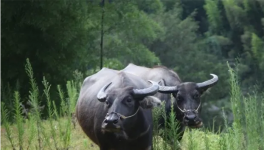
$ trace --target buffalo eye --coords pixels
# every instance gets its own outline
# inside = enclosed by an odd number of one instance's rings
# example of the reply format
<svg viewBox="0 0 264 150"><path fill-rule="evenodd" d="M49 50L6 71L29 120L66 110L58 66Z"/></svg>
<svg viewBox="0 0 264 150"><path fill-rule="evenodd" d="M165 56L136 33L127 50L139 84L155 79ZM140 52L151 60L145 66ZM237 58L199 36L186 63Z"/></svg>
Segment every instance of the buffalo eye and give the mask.
<svg viewBox="0 0 264 150"><path fill-rule="evenodd" d="M129 103L133 101L132 100L131 98L127 98L126 101L127 102Z"/></svg>
<svg viewBox="0 0 264 150"><path fill-rule="evenodd" d="M181 95L177 95L177 99L176 97L177 101L183 101L183 97Z"/></svg>
<svg viewBox="0 0 264 150"><path fill-rule="evenodd" d="M196 92L193 96L194 99L198 99L200 95L197 93Z"/></svg>
<svg viewBox="0 0 264 150"><path fill-rule="evenodd" d="M109 107L110 106L110 102L107 100L106 99L105 104Z"/></svg>

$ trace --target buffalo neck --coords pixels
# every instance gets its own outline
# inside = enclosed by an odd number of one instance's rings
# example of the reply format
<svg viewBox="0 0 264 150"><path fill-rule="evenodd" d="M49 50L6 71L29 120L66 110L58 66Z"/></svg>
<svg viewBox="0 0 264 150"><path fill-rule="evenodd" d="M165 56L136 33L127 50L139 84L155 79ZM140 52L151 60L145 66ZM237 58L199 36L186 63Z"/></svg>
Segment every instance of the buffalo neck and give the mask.
<svg viewBox="0 0 264 150"><path fill-rule="evenodd" d="M137 120L133 127L128 130L125 130L125 133L128 140L135 140L149 133L150 130L151 132L151 124L147 122L149 121L147 117L146 119L145 113L144 115L142 108L140 108L138 114L136 115L137 119L135 120Z"/></svg>

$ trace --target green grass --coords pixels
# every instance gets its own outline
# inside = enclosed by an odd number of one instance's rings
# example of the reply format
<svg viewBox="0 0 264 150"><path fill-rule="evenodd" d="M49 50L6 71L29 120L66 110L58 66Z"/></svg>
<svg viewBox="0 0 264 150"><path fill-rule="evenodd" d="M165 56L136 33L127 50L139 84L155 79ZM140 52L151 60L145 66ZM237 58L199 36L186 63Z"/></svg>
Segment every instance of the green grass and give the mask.
<svg viewBox="0 0 264 150"><path fill-rule="evenodd" d="M190 140L190 135L192 141L196 141L194 143L194 145L198 147L195 149L199 149L201 150L205 149L205 140L207 137L210 141L209 140L209 145L210 149L220 149L219 144L220 136L216 134L210 132L208 133L198 130L193 130L191 131L187 130L187 131L184 135L182 142L181 141L181 146L183 150L187 150ZM70 144L69 145L69 149L76 150L97 150L99 149L96 144L95 144L89 140L82 130L78 124L74 130L73 125L71 125L72 131ZM4 127L1 127L1 149L4 150L12 150L12 147L9 141L6 137L6 131ZM58 120L53 122L53 124L55 128L55 138L59 139L60 137L58 126L59 122L65 126L62 126L63 129L66 126L67 118L61 118ZM12 131L12 137L14 140L14 144L16 149L19 149L19 145L17 128L15 124L10 127ZM28 123L24 123L23 125L25 129L25 134L23 139L24 141L24 147L28 147L27 142L29 139L30 133L28 129L30 129L29 125ZM49 121L45 120L46 121L42 121L44 129L48 132L50 132L51 131ZM38 145L38 143L37 138L34 138L31 145L28 150L35 149ZM162 144L163 141L161 137L158 136L154 137L156 138L159 143L158 142L158 147L155 148L157 149L162 149L163 145ZM54 141L50 135L49 136L50 144L54 145L54 143ZM57 145L60 147L64 144L63 141L58 141ZM50 147L46 145L47 146L41 147L44 149L50 149ZM56 146L52 146L52 149L57 149L54 147Z"/></svg>
<svg viewBox="0 0 264 150"><path fill-rule="evenodd" d="M187 130L184 135L182 141L180 145L181 145L182 150L188 150L190 145L191 141L196 150L205 150L206 148L206 141L207 139L208 146L210 150L220 150L220 144L221 136L217 134L215 134L211 132L206 132L199 130ZM76 126L75 130L71 124L72 132L71 141L70 141L68 149L77 150L99 150L99 149L96 144L95 144L89 140L82 130L79 125L76 125ZM1 127L1 149L4 150L12 150L12 147L9 141L6 137L6 132L5 128ZM58 128L59 123L63 125L62 128L66 127L67 118L60 118L60 119L56 121L54 119L53 124L55 128L55 138L59 139L60 134L58 133L60 132ZM12 131L12 137L14 140L14 145L16 149L19 149L19 145L17 128L15 124L10 127ZM30 128L28 123L24 123L23 125L25 129L25 134L23 138L24 142L24 143L23 147L27 148L28 146L27 142L28 142L30 134L29 130ZM156 145L155 149L163 149L164 147L163 139L159 136L155 136L156 141ZM44 120L46 121L42 121L43 127L48 133L51 132L50 125L48 120ZM37 138L34 138L30 147L29 146L29 150L38 148L38 143ZM52 137L49 135L49 140L51 145L54 145L54 141ZM57 143L58 147L62 147L63 143L63 141L57 141ZM50 149L49 145L45 145L42 149ZM55 146L52 146L52 149L56 150ZM173 147L169 149L173 149ZM169 146L168 144L167 149Z"/></svg>
<svg viewBox="0 0 264 150"><path fill-rule="evenodd" d="M71 138L68 149L77 150L88 150L86 149L93 150L98 150L98 147L90 141L79 126L78 124L74 130L73 125L71 125ZM67 125L67 118L61 118L58 120L54 120L53 123L55 130L55 137L53 137L57 139L57 145L61 150L65 142L63 140L59 140L60 138L59 124L62 124L61 128L65 128ZM12 150L12 147L9 141L6 137L6 130L2 125L1 127L1 150ZM28 122L23 124L24 129L25 133L23 137L24 142L23 149L27 149L30 136L30 123ZM19 143L18 139L19 135L18 134L16 125L11 125L10 128L12 132L12 137L14 141L14 143L15 149L19 149ZM51 148L50 147L50 146L46 144L42 144L45 145L41 148L45 150L47 149L52 149L56 150L56 148L54 145L54 141L51 135L52 134L48 134L46 138L49 138L46 140L49 140L49 144L51 144ZM54 131L50 129L50 124L48 120L44 120L43 122L42 120L43 128L47 131L45 132L50 133ZM35 137L30 145L29 150L36 149L38 149L38 139ZM65 134L67 133L63 133L61 134Z"/></svg>
<svg viewBox="0 0 264 150"><path fill-rule="evenodd" d="M7 109L4 103L1 103L1 149L6 150L29 150L33 149L42 150L48 149L55 150L85 150L83 149L96 150L100 149L93 143L92 143L82 130L78 124L75 127L73 114L80 87L80 82L67 81L66 87L66 92L64 93L60 85L57 88L60 101L60 107L58 107L50 97L50 89L51 85L43 78L44 91L39 91L38 86L35 81L33 74L33 70L28 59L27 61L26 70L30 80L31 87L28 98L32 107L27 119L22 116L22 108L20 104L20 97L19 92L14 91L13 98L9 99L14 102L14 112ZM264 150L264 99L263 95L259 96L261 94L242 95L237 77L233 69L228 66L230 77L230 100L234 117L234 121L230 127L225 118L224 130L221 132L214 133L205 128L199 129L186 129L185 133L181 142L177 143L177 124L174 119L175 114L171 112L165 124L166 129L159 129L157 122L160 115L166 118L164 108L164 104L159 108L153 110L154 129L153 144L154 150L175 150L179 147L183 150ZM40 102L39 95L44 95L48 113L48 118L45 120L41 119ZM225 114L223 110L224 119ZM14 120L12 123L10 120Z"/></svg>

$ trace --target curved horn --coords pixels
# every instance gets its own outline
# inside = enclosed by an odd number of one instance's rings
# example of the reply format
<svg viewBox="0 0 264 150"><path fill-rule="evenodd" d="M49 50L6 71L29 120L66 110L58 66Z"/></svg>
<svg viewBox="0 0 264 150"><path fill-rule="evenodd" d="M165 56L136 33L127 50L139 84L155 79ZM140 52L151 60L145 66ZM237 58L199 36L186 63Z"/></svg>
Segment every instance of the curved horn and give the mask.
<svg viewBox="0 0 264 150"><path fill-rule="evenodd" d="M209 80L205 81L201 83L198 83L196 84L198 88L206 87L214 85L216 82L217 84L218 78L218 76L214 74L210 74L212 77L213 75L213 78Z"/></svg>
<svg viewBox="0 0 264 150"><path fill-rule="evenodd" d="M159 86L159 92L164 93L172 93L178 91L178 90L177 86Z"/></svg>
<svg viewBox="0 0 264 150"><path fill-rule="evenodd" d="M106 92L105 94L105 90L113 83L111 82L101 88L97 95L97 99L101 102L104 102L106 98L107 94Z"/></svg>
<svg viewBox="0 0 264 150"><path fill-rule="evenodd" d="M173 93L178 91L178 90L177 86L167 86L165 85L165 81L163 78L159 83L159 92L162 93ZM163 84L162 82L163 80Z"/></svg>
<svg viewBox="0 0 264 150"><path fill-rule="evenodd" d="M152 85L152 86L147 88L141 89L133 89L133 94L138 97L143 97L156 94L159 89L159 87L158 83L150 80L148 81L153 84Z"/></svg>

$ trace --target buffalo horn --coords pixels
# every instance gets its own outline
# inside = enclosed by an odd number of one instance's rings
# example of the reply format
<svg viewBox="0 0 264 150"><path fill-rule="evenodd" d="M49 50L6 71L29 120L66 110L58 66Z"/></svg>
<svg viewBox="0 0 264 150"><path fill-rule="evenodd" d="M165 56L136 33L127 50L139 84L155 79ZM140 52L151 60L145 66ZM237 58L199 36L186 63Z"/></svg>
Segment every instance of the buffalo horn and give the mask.
<svg viewBox="0 0 264 150"><path fill-rule="evenodd" d="M156 94L159 89L159 87L158 83L153 81L149 80L150 84L151 82L152 84L153 85L147 88L141 89L133 89L133 94L138 97L145 97L147 96Z"/></svg>
<svg viewBox="0 0 264 150"><path fill-rule="evenodd" d="M196 84L198 88L208 87L209 85L209 87L215 84L218 80L218 76L214 74L210 74L212 77L213 75L213 78L209 80L205 81L201 83L198 83Z"/></svg>
<svg viewBox="0 0 264 150"><path fill-rule="evenodd" d="M159 92L164 93L172 93L177 91L177 89L178 91L177 86L159 86Z"/></svg>
<svg viewBox="0 0 264 150"><path fill-rule="evenodd" d="M108 87L113 83L111 82L101 88L97 95L97 99L101 102L104 102L107 96L107 93L105 92Z"/></svg>

